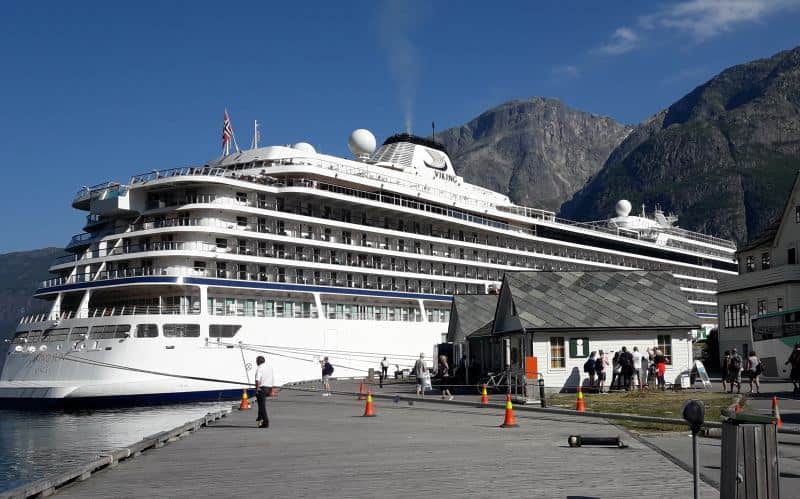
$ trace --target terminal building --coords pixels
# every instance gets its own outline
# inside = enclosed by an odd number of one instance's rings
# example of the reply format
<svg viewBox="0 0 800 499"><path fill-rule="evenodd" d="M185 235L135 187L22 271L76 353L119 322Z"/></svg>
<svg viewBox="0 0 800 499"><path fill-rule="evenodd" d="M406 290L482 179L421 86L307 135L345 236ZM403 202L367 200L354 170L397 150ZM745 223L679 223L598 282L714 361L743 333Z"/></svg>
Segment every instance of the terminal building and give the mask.
<svg viewBox="0 0 800 499"><path fill-rule="evenodd" d="M800 247L800 174L798 174L780 218L762 234L739 249L736 254L739 274L735 276L720 276L718 283L719 330L720 356L724 355L724 351L736 348L742 354L754 349L763 362L766 376L788 376L789 368L784 364L794 344L800 341L800 266L798 262Z"/></svg>
<svg viewBox="0 0 800 499"><path fill-rule="evenodd" d="M472 361L481 367L482 374L510 371L523 372L529 364L526 359L536 357L537 372L550 390L573 390L586 379L582 366L592 351L604 350L610 360L624 345L630 350L636 347L643 352L650 348L657 348L663 351L668 360L667 383L675 383L680 375L691 371L693 331L700 327L700 321L673 276L666 271L549 272L506 272L498 295L481 297L457 296L452 305L448 338L455 343L463 342ZM607 384L612 380L610 365Z"/></svg>

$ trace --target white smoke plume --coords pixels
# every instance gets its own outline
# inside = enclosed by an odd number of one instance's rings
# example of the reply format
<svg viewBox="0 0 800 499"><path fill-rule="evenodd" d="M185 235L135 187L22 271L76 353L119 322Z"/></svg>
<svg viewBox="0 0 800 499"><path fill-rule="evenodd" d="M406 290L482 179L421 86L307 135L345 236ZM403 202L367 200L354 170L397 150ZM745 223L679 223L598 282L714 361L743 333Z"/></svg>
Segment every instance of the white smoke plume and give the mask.
<svg viewBox="0 0 800 499"><path fill-rule="evenodd" d="M381 44L387 55L387 59L390 71L397 86L403 109L406 132L411 133L414 114L414 108L419 70L419 64L416 46L411 39L414 30L421 25L424 16L420 9L424 6L415 2L396 0L384 0L380 6L378 27Z"/></svg>

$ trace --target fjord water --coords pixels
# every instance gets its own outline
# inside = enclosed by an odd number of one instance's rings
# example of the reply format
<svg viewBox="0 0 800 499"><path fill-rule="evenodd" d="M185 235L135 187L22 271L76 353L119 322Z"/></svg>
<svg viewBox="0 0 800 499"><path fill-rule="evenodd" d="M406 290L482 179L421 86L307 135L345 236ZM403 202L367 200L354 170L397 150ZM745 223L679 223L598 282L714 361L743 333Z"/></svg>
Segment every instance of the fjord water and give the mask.
<svg viewBox="0 0 800 499"><path fill-rule="evenodd" d="M232 407L230 401L147 407L76 411L30 411L0 410L0 492L7 490L54 473L66 471L75 466L96 459L101 453L125 446L155 433L170 429L213 411Z"/></svg>

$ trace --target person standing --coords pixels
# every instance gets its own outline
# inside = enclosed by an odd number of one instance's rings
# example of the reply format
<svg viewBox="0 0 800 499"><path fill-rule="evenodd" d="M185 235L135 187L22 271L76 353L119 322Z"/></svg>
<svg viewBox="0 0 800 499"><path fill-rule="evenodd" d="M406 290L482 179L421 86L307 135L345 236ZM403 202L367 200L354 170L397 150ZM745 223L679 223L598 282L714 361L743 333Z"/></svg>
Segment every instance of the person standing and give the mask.
<svg viewBox="0 0 800 499"><path fill-rule="evenodd" d="M620 352L616 351L612 359L612 380L609 387L610 391L615 389L615 385L617 390L620 389L621 374L620 357Z"/></svg>
<svg viewBox="0 0 800 499"><path fill-rule="evenodd" d="M257 366L254 374L258 408L257 423L258 428L269 428L269 421L266 409L266 399L273 382L268 375L267 368L265 364L265 358L259 355L256 359Z"/></svg>
<svg viewBox="0 0 800 499"><path fill-rule="evenodd" d="M800 393L800 343L796 343L794 348L788 359L784 365L791 365L790 378L793 384L793 393Z"/></svg>
<svg viewBox="0 0 800 499"><path fill-rule="evenodd" d="M381 373L379 379L379 387L383 389L383 384L384 380L388 377L388 372L389 364L386 357L384 356L380 364L381 369Z"/></svg>
<svg viewBox="0 0 800 499"><path fill-rule="evenodd" d="M321 361L322 367L322 372L323 392L322 396L331 396L331 391L330 378L334 371L334 367L330 363L327 356Z"/></svg>
<svg viewBox="0 0 800 499"><path fill-rule="evenodd" d="M597 351L592 351L589 357L585 363L583 368L585 373L588 374L589 378L588 389L594 389L596 382L596 377L595 364L597 355Z"/></svg>
<svg viewBox="0 0 800 499"><path fill-rule="evenodd" d="M644 384L643 380L645 377L644 371L646 370L646 367L643 368L643 354L639 350L637 346L634 346L632 354L633 364L633 372L636 378L636 385L640 391L643 388Z"/></svg>
<svg viewBox="0 0 800 499"><path fill-rule="evenodd" d="M723 357L721 367L721 375L722 391L725 392L727 391L726 384L728 380L729 374L730 350L726 350Z"/></svg>
<svg viewBox="0 0 800 499"><path fill-rule="evenodd" d="M746 370L749 378L750 392L748 393L753 393L753 387L755 383L756 394L760 394L760 376L763 371L763 366L755 351L750 351L746 364Z"/></svg>
<svg viewBox="0 0 800 499"><path fill-rule="evenodd" d="M414 368L414 372L416 379L416 392L418 396L424 397L424 392L425 388L424 381L424 376L427 372L427 368L425 364L424 357L424 353L420 353L419 357L415 363Z"/></svg>
<svg viewBox="0 0 800 499"><path fill-rule="evenodd" d="M450 390L450 378L449 365L447 361L447 357L444 355L440 355L439 359L437 372L441 380L441 398L443 399L447 398L452 401L454 398Z"/></svg>
<svg viewBox="0 0 800 499"><path fill-rule="evenodd" d="M603 350L599 350L598 355L595 361L595 371L597 378L597 384L599 393L603 393L604 387L604 383L606 379L606 369L608 365L608 361Z"/></svg>
<svg viewBox="0 0 800 499"><path fill-rule="evenodd" d="M730 387L730 393L732 393L735 385L737 389L737 393L741 393L741 383L742 359L735 347L731 352L730 358L728 364L728 368Z"/></svg>
<svg viewBox="0 0 800 499"><path fill-rule="evenodd" d="M634 364L633 363L633 355L628 351L626 346L622 346L619 360L622 383L625 391L630 391Z"/></svg>
<svg viewBox="0 0 800 499"><path fill-rule="evenodd" d="M666 364L667 360L662 351L657 349L655 352L654 363L655 361L658 388L662 390L662 391L666 389L665 382L665 378Z"/></svg>

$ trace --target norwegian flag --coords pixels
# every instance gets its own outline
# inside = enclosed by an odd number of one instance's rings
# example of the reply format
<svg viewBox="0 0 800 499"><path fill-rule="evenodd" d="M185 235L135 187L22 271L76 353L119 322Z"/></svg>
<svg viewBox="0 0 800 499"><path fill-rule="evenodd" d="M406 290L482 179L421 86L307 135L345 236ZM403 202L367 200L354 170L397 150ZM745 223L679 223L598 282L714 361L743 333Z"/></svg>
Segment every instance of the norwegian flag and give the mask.
<svg viewBox="0 0 800 499"><path fill-rule="evenodd" d="M236 143L234 134L231 122L228 114L225 108L224 114L224 118L222 134L223 155L230 155L230 144L233 140L237 153L239 150L238 146Z"/></svg>

